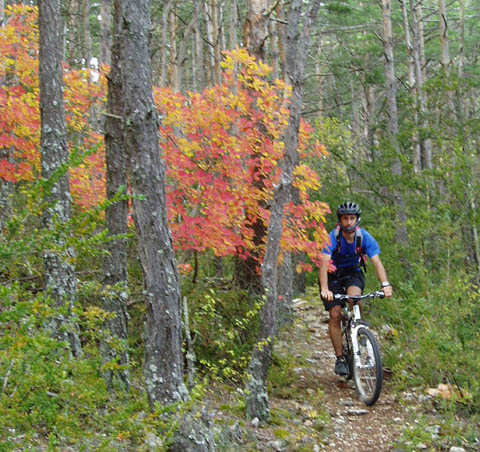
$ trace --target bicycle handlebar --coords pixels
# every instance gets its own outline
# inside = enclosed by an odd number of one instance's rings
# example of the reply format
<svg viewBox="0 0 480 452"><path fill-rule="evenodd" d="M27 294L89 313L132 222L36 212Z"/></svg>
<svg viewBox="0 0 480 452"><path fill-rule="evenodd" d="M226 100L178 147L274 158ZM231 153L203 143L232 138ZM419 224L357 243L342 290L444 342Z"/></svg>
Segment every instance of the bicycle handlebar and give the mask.
<svg viewBox="0 0 480 452"><path fill-rule="evenodd" d="M349 300L347 299L356 300L361 300L367 298L383 298L385 297L385 293L381 290L373 292L362 295L356 295L338 294L334 294L334 300Z"/></svg>

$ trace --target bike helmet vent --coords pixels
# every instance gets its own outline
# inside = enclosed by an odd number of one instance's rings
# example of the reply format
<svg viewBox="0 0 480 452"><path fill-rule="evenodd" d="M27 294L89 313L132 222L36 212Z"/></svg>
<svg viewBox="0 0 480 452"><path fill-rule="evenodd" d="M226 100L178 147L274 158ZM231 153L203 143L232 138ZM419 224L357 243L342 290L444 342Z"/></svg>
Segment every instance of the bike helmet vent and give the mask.
<svg viewBox="0 0 480 452"><path fill-rule="evenodd" d="M358 205L352 202L346 202L338 206L337 211L337 217L339 221L342 215L356 215L358 219L360 218L361 214L361 210Z"/></svg>

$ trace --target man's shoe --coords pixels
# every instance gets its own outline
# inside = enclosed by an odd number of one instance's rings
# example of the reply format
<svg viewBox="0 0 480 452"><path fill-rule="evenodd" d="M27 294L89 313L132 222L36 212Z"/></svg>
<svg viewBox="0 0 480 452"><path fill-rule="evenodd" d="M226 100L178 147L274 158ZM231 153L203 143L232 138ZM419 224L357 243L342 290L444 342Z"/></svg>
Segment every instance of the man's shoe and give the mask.
<svg viewBox="0 0 480 452"><path fill-rule="evenodd" d="M342 357L338 357L336 361L335 368L335 373L338 375L348 375L348 368L344 358Z"/></svg>

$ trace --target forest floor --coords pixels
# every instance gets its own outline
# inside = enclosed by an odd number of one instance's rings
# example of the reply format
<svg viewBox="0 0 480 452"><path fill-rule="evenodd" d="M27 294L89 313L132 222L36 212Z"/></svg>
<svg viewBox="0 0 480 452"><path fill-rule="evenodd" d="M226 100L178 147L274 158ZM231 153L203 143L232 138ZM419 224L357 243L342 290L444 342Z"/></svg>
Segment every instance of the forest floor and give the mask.
<svg viewBox="0 0 480 452"><path fill-rule="evenodd" d="M335 358L328 334L327 316L321 302L297 299L294 306L294 324L280 333L274 348L274 355L269 377L269 392L270 420L266 423L245 420L242 390L225 392L219 405L215 422L225 424L226 419L229 440L219 450L250 452L256 451L297 452L389 452L450 450L452 442L442 440L439 435L443 425L431 399L418 390L402 392L395 389L386 369L384 386L378 402L373 407L368 407L358 400L353 382L333 374ZM422 413L431 407L427 420ZM467 448L458 450L480 450Z"/></svg>

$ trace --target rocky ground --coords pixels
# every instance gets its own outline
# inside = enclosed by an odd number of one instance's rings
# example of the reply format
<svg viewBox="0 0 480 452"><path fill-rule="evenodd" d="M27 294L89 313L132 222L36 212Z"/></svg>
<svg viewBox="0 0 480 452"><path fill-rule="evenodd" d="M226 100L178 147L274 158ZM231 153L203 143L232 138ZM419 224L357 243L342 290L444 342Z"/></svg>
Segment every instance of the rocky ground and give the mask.
<svg viewBox="0 0 480 452"><path fill-rule="evenodd" d="M417 418L416 412L431 401L414 392L400 393L393 388L387 368L385 382L379 401L372 407L367 407L357 399L353 383L335 375L333 371L335 358L328 334L326 315L320 303L299 299L295 302L295 318L294 325L281 332L275 347L273 364L270 373L270 402L271 418L268 423L259 423L256 419L247 422L243 417L242 394L240 388L236 392L226 392L218 411L221 415L215 421L225 423L225 416L230 413L227 430L230 441L221 446L222 450L230 451L301 452L372 452L441 451L458 452L474 450L480 451L480 442L478 449L458 448L447 443L435 442L442 428L434 422L426 422L425 427ZM416 432L408 438L408 431Z"/></svg>

